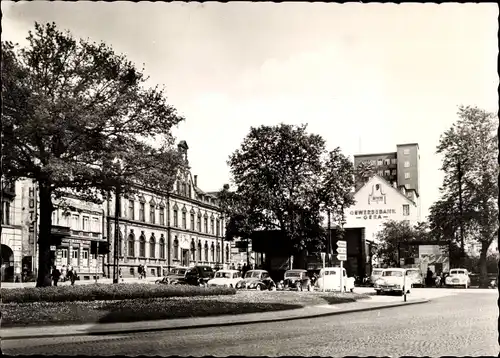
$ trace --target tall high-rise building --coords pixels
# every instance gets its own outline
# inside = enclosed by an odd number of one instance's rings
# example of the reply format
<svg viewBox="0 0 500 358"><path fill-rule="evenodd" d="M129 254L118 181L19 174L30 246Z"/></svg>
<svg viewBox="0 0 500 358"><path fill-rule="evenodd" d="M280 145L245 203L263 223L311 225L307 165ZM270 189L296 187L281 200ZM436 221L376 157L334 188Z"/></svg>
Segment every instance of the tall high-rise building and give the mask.
<svg viewBox="0 0 500 358"><path fill-rule="evenodd" d="M400 189L404 186L406 195L408 198L415 202L419 211L418 215L420 219L420 180L419 171L420 159L418 143L410 143L406 144L398 144L395 152L364 154L354 155L354 165L357 169L361 163L370 163L376 174L383 178L396 188ZM363 184L362 179L357 176L356 188L360 188Z"/></svg>

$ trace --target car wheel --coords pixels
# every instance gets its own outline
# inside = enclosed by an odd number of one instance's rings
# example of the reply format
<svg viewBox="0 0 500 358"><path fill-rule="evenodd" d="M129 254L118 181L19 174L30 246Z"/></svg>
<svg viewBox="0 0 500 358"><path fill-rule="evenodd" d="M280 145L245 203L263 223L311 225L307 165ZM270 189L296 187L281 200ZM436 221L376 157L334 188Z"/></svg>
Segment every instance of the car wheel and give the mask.
<svg viewBox="0 0 500 358"><path fill-rule="evenodd" d="M381 295L381 291L377 290L376 293L376 295Z"/></svg>
<svg viewBox="0 0 500 358"><path fill-rule="evenodd" d="M313 291L313 289L311 285L309 285L308 284L307 289L309 292Z"/></svg>
<svg viewBox="0 0 500 358"><path fill-rule="evenodd" d="M229 287L232 288L234 288L232 283L231 285L230 283Z"/></svg>
<svg viewBox="0 0 500 358"><path fill-rule="evenodd" d="M277 290L276 286L271 286L270 290L272 291L276 291Z"/></svg>
<svg viewBox="0 0 500 358"><path fill-rule="evenodd" d="M256 288L257 291L260 291L261 290L261 286L259 285L257 285Z"/></svg>
<svg viewBox="0 0 500 358"><path fill-rule="evenodd" d="M354 288L351 288L350 291L352 294L354 290Z"/></svg>

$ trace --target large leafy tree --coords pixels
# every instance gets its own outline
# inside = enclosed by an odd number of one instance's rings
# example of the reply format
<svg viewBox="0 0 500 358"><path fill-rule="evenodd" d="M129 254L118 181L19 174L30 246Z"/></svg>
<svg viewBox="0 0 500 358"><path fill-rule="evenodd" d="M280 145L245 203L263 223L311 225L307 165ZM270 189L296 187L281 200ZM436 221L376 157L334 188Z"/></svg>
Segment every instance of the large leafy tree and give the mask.
<svg viewBox="0 0 500 358"><path fill-rule="evenodd" d="M432 243L433 239L429 234L429 228L427 223L422 222L412 226L407 221L398 221L390 220L383 223L382 229L377 234L377 238L380 242L376 250L376 254L382 265L386 265L389 267L399 267L399 258L400 248L406 244L409 244L416 241L423 242L427 241Z"/></svg>
<svg viewBox="0 0 500 358"><path fill-rule="evenodd" d="M497 235L498 227L498 135L497 131L498 125L496 116L476 107L460 106L458 113L458 120L441 137L436 152L443 155L442 169L444 173L443 185L441 189L443 200L449 202L458 200L458 206L448 203L449 210L448 215L458 215L458 226L463 228L460 234L480 244L481 248L479 264L481 280L481 285L487 285L487 272L486 261L488 249ZM440 218L432 217L431 211L431 220L437 223ZM451 222L449 227L458 227L455 221L453 226Z"/></svg>
<svg viewBox="0 0 500 358"><path fill-rule="evenodd" d="M39 239L39 266L37 286L50 285L51 212L54 198L70 189L87 200L99 202L108 191L118 188L123 192L131 191L137 183L170 190L181 159L172 148L171 128L184 119L167 102L162 89L143 86L147 78L124 56L115 54L106 44L74 39L70 33L61 31L53 24L35 24L34 32L29 31L28 46L21 48L9 42L2 42L2 137L3 173L10 178L32 178L38 183L40 214Z"/></svg>
<svg viewBox="0 0 500 358"><path fill-rule="evenodd" d="M370 161L364 161L360 163L359 163L355 169L355 172L356 180L358 188L368 181L372 176L376 174L376 168L374 164Z"/></svg>
<svg viewBox="0 0 500 358"><path fill-rule="evenodd" d="M289 240L296 253L319 250L324 244L324 230L322 226L321 212L329 208L338 218L343 214L343 207L348 207L352 202L347 194L351 189L353 180L352 175L352 165L338 148L330 153L326 152L324 139L320 135L306 133L307 125L296 126L285 124L274 126L263 126L252 128L239 149L232 154L228 162L237 189L235 193L240 199L247 211L239 215L246 218L245 224L252 223L246 228L257 229L280 230Z"/></svg>

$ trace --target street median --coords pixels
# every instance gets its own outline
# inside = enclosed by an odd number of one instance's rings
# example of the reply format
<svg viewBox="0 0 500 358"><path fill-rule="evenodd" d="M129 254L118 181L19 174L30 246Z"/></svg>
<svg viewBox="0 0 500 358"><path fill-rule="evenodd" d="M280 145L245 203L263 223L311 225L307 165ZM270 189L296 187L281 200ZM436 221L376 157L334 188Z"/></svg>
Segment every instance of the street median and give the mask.
<svg viewBox="0 0 500 358"><path fill-rule="evenodd" d="M95 285L39 288L20 296L15 296L11 289L4 299L2 290L2 328L29 326L58 325L93 323L120 323L154 320L241 314L289 310L321 304L335 304L352 302L369 296L349 293L343 294L315 292L285 292L249 291L237 292L233 289L220 287L208 288L190 286L142 285L133 285L127 284L125 288L118 285Z"/></svg>

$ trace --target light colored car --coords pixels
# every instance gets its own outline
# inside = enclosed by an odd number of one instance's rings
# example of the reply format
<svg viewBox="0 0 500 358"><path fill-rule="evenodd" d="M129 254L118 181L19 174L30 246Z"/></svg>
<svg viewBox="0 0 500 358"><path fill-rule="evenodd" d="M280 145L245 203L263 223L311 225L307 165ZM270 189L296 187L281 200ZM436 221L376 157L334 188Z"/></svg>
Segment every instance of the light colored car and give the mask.
<svg viewBox="0 0 500 358"><path fill-rule="evenodd" d="M375 282L374 287L377 295L384 293L390 293L394 292L402 295L406 288L406 293L410 293L410 289L412 285L412 277L407 275L407 270L400 268L390 268L384 270L381 277Z"/></svg>
<svg viewBox="0 0 500 358"><path fill-rule="evenodd" d="M373 286L377 280L381 277L384 270L385 269L379 268L374 268L372 271L370 278L370 284Z"/></svg>
<svg viewBox="0 0 500 358"><path fill-rule="evenodd" d="M237 270L220 270L215 273L214 278L208 281L208 286L222 286L234 288L241 279L241 273Z"/></svg>
<svg viewBox="0 0 500 358"><path fill-rule="evenodd" d="M455 268L457 269L451 269L449 274L450 275L445 278L445 285L448 287L459 286L463 287L467 289L470 286L471 280L469 276L469 273L467 269Z"/></svg>
<svg viewBox="0 0 500 358"><path fill-rule="evenodd" d="M319 290L323 290L323 286L326 291L340 291L341 286L340 279L341 271L340 267L328 267L320 270L319 276L315 284ZM353 277L348 277L345 268L342 268L342 280L343 292L349 291L353 293L355 280Z"/></svg>
<svg viewBox="0 0 500 358"><path fill-rule="evenodd" d="M410 268L408 269L407 270L407 276L410 277L411 277L413 287L420 286L418 287L423 287L425 282L424 283L424 278L419 268Z"/></svg>

